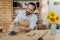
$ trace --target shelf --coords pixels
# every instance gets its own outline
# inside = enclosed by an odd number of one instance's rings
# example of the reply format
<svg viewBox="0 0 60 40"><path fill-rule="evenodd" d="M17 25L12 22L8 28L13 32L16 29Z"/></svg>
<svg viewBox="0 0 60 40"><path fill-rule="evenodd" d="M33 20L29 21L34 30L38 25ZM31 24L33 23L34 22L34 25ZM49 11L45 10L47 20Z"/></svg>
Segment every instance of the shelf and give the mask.
<svg viewBox="0 0 60 40"><path fill-rule="evenodd" d="M13 9L25 9L27 8L19 7L13 7Z"/></svg>
<svg viewBox="0 0 60 40"><path fill-rule="evenodd" d="M19 7L12 7L15 9L25 9L27 8ZM35 8L38 10L39 10L39 8Z"/></svg>
<svg viewBox="0 0 60 40"><path fill-rule="evenodd" d="M38 0L13 0L16 1L40 1Z"/></svg>

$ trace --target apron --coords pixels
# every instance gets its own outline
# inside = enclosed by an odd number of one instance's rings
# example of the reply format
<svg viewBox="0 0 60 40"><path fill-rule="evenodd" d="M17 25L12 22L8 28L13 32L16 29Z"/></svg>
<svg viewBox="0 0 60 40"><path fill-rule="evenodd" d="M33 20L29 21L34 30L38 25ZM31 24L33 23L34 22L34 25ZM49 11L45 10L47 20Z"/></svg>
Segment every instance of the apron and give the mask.
<svg viewBox="0 0 60 40"><path fill-rule="evenodd" d="M22 17L21 20L19 21L18 26L20 28L20 27L29 27L30 24L30 21L28 19L23 19ZM23 30L19 31L20 33L27 33L25 31L22 31ZM19 30L20 30L20 29Z"/></svg>
<svg viewBox="0 0 60 40"><path fill-rule="evenodd" d="M19 22L19 26L28 27L29 27L30 23L31 22L27 19L23 19L23 17Z"/></svg>

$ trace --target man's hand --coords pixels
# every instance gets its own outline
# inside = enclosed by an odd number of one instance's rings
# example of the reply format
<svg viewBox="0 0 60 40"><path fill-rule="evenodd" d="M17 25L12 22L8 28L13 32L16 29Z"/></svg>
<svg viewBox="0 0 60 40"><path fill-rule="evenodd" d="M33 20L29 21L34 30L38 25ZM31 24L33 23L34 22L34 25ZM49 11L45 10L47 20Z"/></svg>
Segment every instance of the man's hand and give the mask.
<svg viewBox="0 0 60 40"><path fill-rule="evenodd" d="M17 32L21 31L20 30L20 28L19 27L15 27L14 31Z"/></svg>
<svg viewBox="0 0 60 40"><path fill-rule="evenodd" d="M27 29L24 27L20 27L19 29L23 31L23 30Z"/></svg>
<svg viewBox="0 0 60 40"><path fill-rule="evenodd" d="M16 27L14 31L17 32L24 31L28 32L32 30L33 29L28 28L30 27L26 27L18 26L20 27Z"/></svg>
<svg viewBox="0 0 60 40"><path fill-rule="evenodd" d="M25 27L15 27L15 31L14 29L15 32L24 31L25 29Z"/></svg>

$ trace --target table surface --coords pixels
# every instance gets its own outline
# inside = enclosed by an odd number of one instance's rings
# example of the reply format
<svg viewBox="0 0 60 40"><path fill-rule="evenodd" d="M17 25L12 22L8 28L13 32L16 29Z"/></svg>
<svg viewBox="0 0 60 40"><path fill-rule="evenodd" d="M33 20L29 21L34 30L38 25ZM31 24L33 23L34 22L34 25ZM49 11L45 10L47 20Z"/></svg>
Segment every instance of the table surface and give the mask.
<svg viewBox="0 0 60 40"><path fill-rule="evenodd" d="M57 32L56 35L51 35L51 31L50 30L35 30L28 33L20 33L15 36L9 36L10 35L2 36L2 38L0 38L0 39L2 39L2 40L38 40L39 37L42 37L44 35L43 40L60 40L60 30L57 30ZM48 31L48 32L47 31ZM47 33L46 33L47 32ZM44 34L45 34L45 35Z"/></svg>

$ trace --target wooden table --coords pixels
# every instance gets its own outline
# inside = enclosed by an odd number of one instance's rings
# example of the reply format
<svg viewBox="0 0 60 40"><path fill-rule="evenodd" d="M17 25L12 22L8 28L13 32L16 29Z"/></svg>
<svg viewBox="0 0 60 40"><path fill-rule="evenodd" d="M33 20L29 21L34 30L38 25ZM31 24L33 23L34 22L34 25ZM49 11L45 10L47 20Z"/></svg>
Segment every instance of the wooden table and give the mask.
<svg viewBox="0 0 60 40"><path fill-rule="evenodd" d="M50 30L35 30L28 33L20 33L15 36L9 36L10 35L2 36L2 40L38 40L38 38L45 34L45 36L43 38L44 40L60 40L60 30L57 30L57 32L56 35L51 35L51 31ZM47 32L47 34L45 34ZM35 34L33 35L33 34ZM47 31L48 31L48 32Z"/></svg>
<svg viewBox="0 0 60 40"><path fill-rule="evenodd" d="M49 29L49 33L48 31L47 35L45 35L44 40L60 40L60 30L57 30L57 31L56 35L51 35L51 31Z"/></svg>

